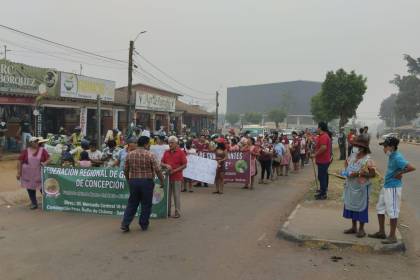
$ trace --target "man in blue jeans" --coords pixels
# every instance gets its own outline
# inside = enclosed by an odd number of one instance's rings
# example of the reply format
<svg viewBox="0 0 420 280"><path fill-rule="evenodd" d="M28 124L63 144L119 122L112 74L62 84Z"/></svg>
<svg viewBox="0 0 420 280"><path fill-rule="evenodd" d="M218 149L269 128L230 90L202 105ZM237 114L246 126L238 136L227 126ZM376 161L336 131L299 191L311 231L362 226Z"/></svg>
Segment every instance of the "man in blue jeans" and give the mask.
<svg viewBox="0 0 420 280"><path fill-rule="evenodd" d="M320 191L314 196L318 200L323 200L327 199L328 184L329 182L328 169L331 162L331 139L328 133L328 125L324 122L320 122L318 125L318 133L319 135L316 140L315 153L311 156L315 158L318 169L318 178L320 185Z"/></svg>
<svg viewBox="0 0 420 280"><path fill-rule="evenodd" d="M120 227L123 232L128 232L130 223L132 222L140 204L141 204L141 212L139 220L140 227L144 231L148 230L150 216L151 212L154 187L154 178L156 173L162 186L164 186L164 179L158 162L155 156L149 151L150 145L150 138L146 136L141 136L138 141L138 148L128 153L126 159L124 172L127 180L128 180L130 193L127 206L125 210L123 220Z"/></svg>

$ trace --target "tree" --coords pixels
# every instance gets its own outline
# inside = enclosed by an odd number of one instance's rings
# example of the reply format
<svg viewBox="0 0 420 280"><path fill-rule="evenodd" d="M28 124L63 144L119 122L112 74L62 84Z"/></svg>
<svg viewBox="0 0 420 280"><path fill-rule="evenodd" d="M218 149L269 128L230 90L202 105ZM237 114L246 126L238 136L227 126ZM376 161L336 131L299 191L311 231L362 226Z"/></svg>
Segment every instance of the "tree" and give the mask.
<svg viewBox="0 0 420 280"><path fill-rule="evenodd" d="M328 113L324 108L326 107L322 104L321 93L320 91L319 93L313 96L311 100L311 112L315 121L319 122L322 121L327 122L327 123L334 119L336 117L333 115L328 115Z"/></svg>
<svg viewBox="0 0 420 280"><path fill-rule="evenodd" d="M226 114L225 118L229 123L229 124L233 125L237 123L240 119L240 118L239 114L233 113L228 113L230 114Z"/></svg>
<svg viewBox="0 0 420 280"><path fill-rule="evenodd" d="M416 118L416 114L420 112L420 80L418 76L420 73L420 57L417 60L408 55L405 55L404 58L407 62L408 71L409 75L405 76L396 75L394 79L390 82L398 87L399 91L396 100L396 111L397 115L402 116L409 120Z"/></svg>
<svg viewBox="0 0 420 280"><path fill-rule="evenodd" d="M254 124L258 124L261 123L262 119L262 114L257 112L246 112L244 116L244 120L248 123Z"/></svg>
<svg viewBox="0 0 420 280"><path fill-rule="evenodd" d="M335 72L331 71L327 73L326 78L322 85L321 92L313 97L311 101L312 111L316 113L317 117L325 118L324 122L335 118L339 118L339 126L342 127L348 122L348 120L354 116L359 105L363 100L363 96L367 88L366 83L367 79L361 75L357 75L353 70L349 73L342 69L340 69Z"/></svg>
<svg viewBox="0 0 420 280"><path fill-rule="evenodd" d="M380 119L381 119L385 122L388 127L394 126L396 122L396 106L397 94L392 94L392 95L382 101L381 103L379 115Z"/></svg>
<svg viewBox="0 0 420 280"><path fill-rule="evenodd" d="M277 130L279 127L279 123L283 122L287 115L285 111L281 109L273 109L275 110L271 110L268 114L268 118L269 120L274 122L276 126Z"/></svg>

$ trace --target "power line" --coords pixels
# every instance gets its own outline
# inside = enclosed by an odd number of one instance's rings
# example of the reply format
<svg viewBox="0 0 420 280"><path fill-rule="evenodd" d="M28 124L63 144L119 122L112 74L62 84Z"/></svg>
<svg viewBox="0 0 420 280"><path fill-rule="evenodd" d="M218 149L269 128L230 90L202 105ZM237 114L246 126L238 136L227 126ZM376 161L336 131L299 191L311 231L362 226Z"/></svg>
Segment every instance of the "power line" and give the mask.
<svg viewBox="0 0 420 280"><path fill-rule="evenodd" d="M128 62L123 60L113 58L105 56L89 51L73 47L60 43L35 35L1 24L0 23L0 28L2 28L24 36L46 43L54 45L54 46L64 48L83 55L87 55L108 63L113 62L128 64ZM160 83L173 90L177 93L183 95L199 100L212 100L207 98L201 98L186 94L181 94L179 90L167 83L161 80L152 74L141 68L142 71L149 76ZM137 55L164 75L182 86L194 91L209 94L202 91L196 90L188 86L174 78L159 68L151 62L144 57L139 54ZM38 53L70 61L79 63L81 62L90 65L84 61L80 61L64 58L43 52L37 50ZM25 47L20 46L20 47L28 50L32 50ZM140 68L140 63L136 62L139 66ZM99 67L105 67L104 65ZM97 65L91 64L97 66Z"/></svg>
<svg viewBox="0 0 420 280"><path fill-rule="evenodd" d="M158 78L154 75L142 68L140 63L138 61L134 60L136 63L136 64L143 72L167 87L168 87L175 91L175 92L194 99L206 101L212 101L213 99L208 98L198 97L182 92L182 94L180 90L165 82L164 82Z"/></svg>
<svg viewBox="0 0 420 280"><path fill-rule="evenodd" d="M31 34L8 26L0 24L1 29L2 28L31 38L57 46L64 48L84 54L111 61L127 64L128 62L123 60L112 58L105 56L101 55L88 51L73 47L60 43Z"/></svg>
<svg viewBox="0 0 420 280"><path fill-rule="evenodd" d="M209 101L201 100L198 98L192 96L186 95L180 92L175 88L174 88L170 85L162 81L158 78L152 74L146 71L142 68L140 68L143 72L137 71L139 70L134 69L133 72L138 77L148 81L151 85L156 87L160 87L166 90L175 92L176 93L182 95L181 98L189 97L193 99L191 100L196 100L196 102L199 102L203 104L208 104L211 102Z"/></svg>
<svg viewBox="0 0 420 280"><path fill-rule="evenodd" d="M61 60L65 60L71 62L77 63L81 63L92 66L110 68L120 70L125 70L125 68L111 67L111 66L95 64L93 63L87 62L84 60L78 59L80 60L69 58L71 56L65 57L59 56L43 51L32 48L29 48L5 39L0 38L0 40L20 48L36 53L46 56L52 57L57 59L61 61Z"/></svg>
<svg viewBox="0 0 420 280"><path fill-rule="evenodd" d="M180 85L192 91L205 94L208 95L210 95L211 94L200 90L195 89L181 82L170 75L154 64L149 60L144 57L144 56L137 52L135 52L137 55L138 56L155 69L164 75L168 78Z"/></svg>

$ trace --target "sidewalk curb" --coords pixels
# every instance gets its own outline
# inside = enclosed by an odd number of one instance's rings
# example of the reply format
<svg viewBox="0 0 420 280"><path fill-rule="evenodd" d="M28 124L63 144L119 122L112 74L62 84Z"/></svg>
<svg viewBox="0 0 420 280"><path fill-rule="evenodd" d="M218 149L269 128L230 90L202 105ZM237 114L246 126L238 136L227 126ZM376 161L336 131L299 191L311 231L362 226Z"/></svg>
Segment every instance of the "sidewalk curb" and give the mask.
<svg viewBox="0 0 420 280"><path fill-rule="evenodd" d="M392 245L372 246L352 243L352 242L324 239L319 239L315 237L302 234L294 232L289 229L289 225L302 205L298 204L281 228L277 234L277 238L293 242L306 247L312 248L323 249L323 250L330 249L349 248L353 250L358 252L389 253L397 253L404 252L406 249L403 239L397 243Z"/></svg>
<svg viewBox="0 0 420 280"><path fill-rule="evenodd" d="M407 144L412 145L420 146L420 143L408 142L406 142L402 141L403 144Z"/></svg>

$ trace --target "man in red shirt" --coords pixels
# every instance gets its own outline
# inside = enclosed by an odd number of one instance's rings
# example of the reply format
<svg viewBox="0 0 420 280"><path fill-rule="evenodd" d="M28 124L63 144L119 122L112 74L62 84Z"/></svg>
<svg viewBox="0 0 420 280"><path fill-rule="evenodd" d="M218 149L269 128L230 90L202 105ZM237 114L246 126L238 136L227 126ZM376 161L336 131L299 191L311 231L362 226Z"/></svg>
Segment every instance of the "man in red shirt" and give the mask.
<svg viewBox="0 0 420 280"><path fill-rule="evenodd" d="M174 218L180 218L180 203L181 189L183 181L183 169L185 169L187 165L187 159L184 151L179 148L178 141L177 137L171 136L168 140L169 145L170 149L165 152L162 158L162 166L168 169L170 173L169 191L169 195L168 216L171 216L172 197L174 197L175 211Z"/></svg>
<svg viewBox="0 0 420 280"><path fill-rule="evenodd" d="M328 125L324 122L320 122L318 125L318 131L319 135L316 142L314 158L318 167L318 178L320 185L320 192L314 197L318 200L325 200L327 197L328 185L329 181L328 170L331 160L331 139L328 133Z"/></svg>

